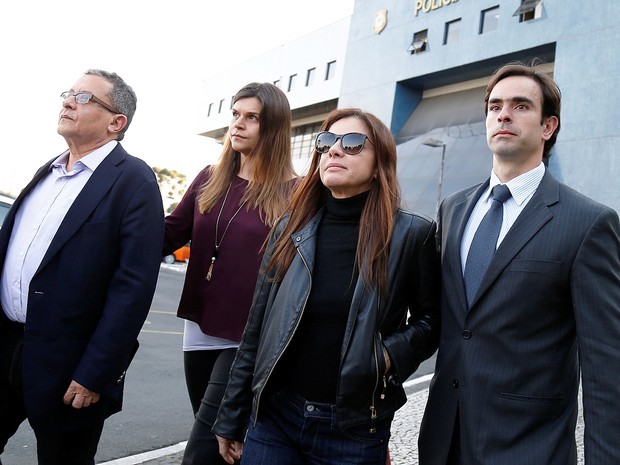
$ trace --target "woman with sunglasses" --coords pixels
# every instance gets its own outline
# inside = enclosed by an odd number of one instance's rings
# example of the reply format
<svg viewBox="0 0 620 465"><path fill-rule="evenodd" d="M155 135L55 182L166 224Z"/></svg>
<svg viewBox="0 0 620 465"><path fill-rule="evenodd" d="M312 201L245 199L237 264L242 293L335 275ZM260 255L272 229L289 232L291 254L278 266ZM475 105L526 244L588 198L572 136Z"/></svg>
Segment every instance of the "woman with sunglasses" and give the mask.
<svg viewBox="0 0 620 465"><path fill-rule="evenodd" d="M177 207L165 220L164 256L191 240L191 252L178 312L179 317L185 319L183 343L186 382L195 420L184 454L183 464L225 463L219 453L217 440L211 430L228 378L229 371L246 322L262 257L264 243L270 229L285 209L296 179L291 158L291 113L287 97L280 89L270 83L251 83L242 88L233 98L232 117L218 164L206 167L193 182Z"/></svg>
<svg viewBox="0 0 620 465"><path fill-rule="evenodd" d="M314 154L309 172L294 195L287 215L272 231L261 267L248 322L232 368L229 383L213 429L220 444L220 452L228 464L240 459L243 465L300 464L386 464L393 413L407 401L402 384L417 368L420 363L434 353L438 342L439 263L434 238L436 226L433 220L399 209L401 201L396 172L396 145L390 131L377 117L357 109L338 109L329 114L316 139Z"/></svg>

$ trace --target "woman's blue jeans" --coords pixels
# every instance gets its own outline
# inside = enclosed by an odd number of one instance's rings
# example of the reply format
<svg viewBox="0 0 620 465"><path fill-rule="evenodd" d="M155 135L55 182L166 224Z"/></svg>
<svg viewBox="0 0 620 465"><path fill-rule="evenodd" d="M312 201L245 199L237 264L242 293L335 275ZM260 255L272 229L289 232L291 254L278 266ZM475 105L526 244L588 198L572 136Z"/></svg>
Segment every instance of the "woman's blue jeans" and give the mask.
<svg viewBox="0 0 620 465"><path fill-rule="evenodd" d="M284 391L276 394L265 400L265 405L261 406L255 427L252 416L243 450L241 465L361 465L385 465L387 456L390 433L391 418L375 422L375 432L370 432L370 423L353 427L343 432L336 425L334 405L307 401L297 394Z"/></svg>

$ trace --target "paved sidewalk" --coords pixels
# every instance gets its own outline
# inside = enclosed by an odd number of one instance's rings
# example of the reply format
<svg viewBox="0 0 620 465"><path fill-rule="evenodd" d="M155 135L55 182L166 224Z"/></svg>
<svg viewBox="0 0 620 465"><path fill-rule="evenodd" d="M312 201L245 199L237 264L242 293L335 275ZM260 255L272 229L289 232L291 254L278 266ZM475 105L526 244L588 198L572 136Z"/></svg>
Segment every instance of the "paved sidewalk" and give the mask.
<svg viewBox="0 0 620 465"><path fill-rule="evenodd" d="M418 461L418 455L417 444L419 428L427 399L428 389L428 380L424 380L423 383L411 386L407 389L408 395L408 402L396 413L392 428L392 436L390 442L390 452L392 460L392 465L416 465ZM149 457L145 454L131 458L115 460L101 465L134 465L138 464L149 465L180 465L183 453L184 443L171 447L178 450L155 458ZM577 430L578 450L578 463L583 465L583 421L581 413L578 418Z"/></svg>

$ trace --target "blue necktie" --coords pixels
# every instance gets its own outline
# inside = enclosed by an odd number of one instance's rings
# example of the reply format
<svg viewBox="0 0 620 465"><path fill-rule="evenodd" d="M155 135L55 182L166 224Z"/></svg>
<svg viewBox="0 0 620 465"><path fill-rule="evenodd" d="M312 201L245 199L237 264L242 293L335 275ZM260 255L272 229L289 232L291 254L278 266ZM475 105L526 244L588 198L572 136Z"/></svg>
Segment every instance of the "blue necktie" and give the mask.
<svg viewBox="0 0 620 465"><path fill-rule="evenodd" d="M490 208L482 220L475 234L469 250L465 266L464 279L468 305L470 307L495 252L497 243L503 220L503 203L512 196L507 186L501 184L495 186L492 192L493 200Z"/></svg>

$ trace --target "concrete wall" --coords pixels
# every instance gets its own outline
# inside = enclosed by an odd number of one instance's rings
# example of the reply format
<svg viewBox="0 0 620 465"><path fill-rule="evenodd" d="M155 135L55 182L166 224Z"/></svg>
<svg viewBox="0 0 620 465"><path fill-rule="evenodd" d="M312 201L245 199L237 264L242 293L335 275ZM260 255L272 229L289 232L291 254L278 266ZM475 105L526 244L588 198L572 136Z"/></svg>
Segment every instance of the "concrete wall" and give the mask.
<svg viewBox="0 0 620 465"><path fill-rule="evenodd" d="M617 153L620 142L620 125L616 119L620 105L620 54L617 47L620 42L620 2L610 0L586 6L586 2L567 2L580 4L584 6L570 8L560 5L553 12L562 18L564 26L558 32L558 44L556 54L556 79L563 93L562 126L558 139L556 154L552 157L550 165L554 173L566 183L587 195L620 211L620 158Z"/></svg>

